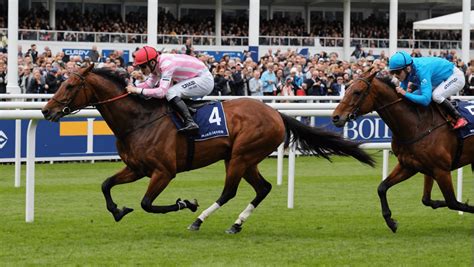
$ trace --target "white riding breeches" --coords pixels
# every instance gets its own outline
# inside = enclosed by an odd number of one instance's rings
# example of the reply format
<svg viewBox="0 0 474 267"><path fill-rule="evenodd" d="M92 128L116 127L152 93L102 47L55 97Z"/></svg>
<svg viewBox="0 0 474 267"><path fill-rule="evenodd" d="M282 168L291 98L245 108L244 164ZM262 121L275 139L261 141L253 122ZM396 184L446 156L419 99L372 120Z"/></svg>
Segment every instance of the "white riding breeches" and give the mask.
<svg viewBox="0 0 474 267"><path fill-rule="evenodd" d="M170 87L166 94L167 100L170 100L177 96L181 98L203 97L211 93L214 87L214 78L210 72L206 70L202 72L199 76L180 82Z"/></svg>
<svg viewBox="0 0 474 267"><path fill-rule="evenodd" d="M437 104L441 103L447 98L457 93L461 90L462 90L465 84L465 80L464 73L456 67L454 67L453 70L453 74L446 80L440 84L433 90L432 96L433 102L434 100Z"/></svg>

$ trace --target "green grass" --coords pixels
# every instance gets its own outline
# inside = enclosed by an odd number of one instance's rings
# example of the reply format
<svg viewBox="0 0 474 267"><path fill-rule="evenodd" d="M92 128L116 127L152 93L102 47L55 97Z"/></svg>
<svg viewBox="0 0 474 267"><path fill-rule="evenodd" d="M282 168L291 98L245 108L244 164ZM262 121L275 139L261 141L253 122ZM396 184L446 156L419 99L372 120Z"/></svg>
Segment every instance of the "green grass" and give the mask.
<svg viewBox="0 0 474 267"><path fill-rule="evenodd" d="M433 210L421 204L423 178L419 175L390 189L387 195L393 216L400 224L397 234L393 234L384 223L376 190L381 176L381 152L376 152L378 166L374 169L364 166L350 158L335 158L332 164L322 159L303 157L297 158L295 194L295 209L287 209L286 167L284 186L276 186L276 159L268 159L260 165L261 172L273 185L273 190L244 225L243 231L237 235L228 235L224 233L254 196L253 189L243 180L236 197L206 220L199 232L189 232L186 228L199 214L219 197L223 187L223 164L219 163L200 170L180 174L160 196L155 203L172 204L178 198L197 198L201 206L197 213L192 213L188 210L162 215L145 213L140 207L140 202L147 187L148 179L114 188L112 194L117 205L136 208L118 224L106 209L101 190L102 181L122 167L122 163L103 162L99 163L40 164L36 166L35 222L24 223L25 195L24 178L20 189L13 187L14 165L0 165L0 265L138 265L161 266L398 266L473 266L474 218L472 214L459 215L454 211L443 209ZM474 198L474 181L469 167L465 167L464 200ZM436 186L432 197L438 199L442 197ZM395 164L392 156L390 166Z"/></svg>

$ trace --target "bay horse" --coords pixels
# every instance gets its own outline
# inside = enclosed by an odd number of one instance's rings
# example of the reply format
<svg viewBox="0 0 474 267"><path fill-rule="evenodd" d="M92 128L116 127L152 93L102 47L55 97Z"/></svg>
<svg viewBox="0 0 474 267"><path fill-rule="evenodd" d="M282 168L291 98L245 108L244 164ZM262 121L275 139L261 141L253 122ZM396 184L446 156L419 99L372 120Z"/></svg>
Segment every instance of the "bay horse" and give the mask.
<svg viewBox="0 0 474 267"><path fill-rule="evenodd" d="M106 206L117 222L134 209L125 207L119 209L111 196L111 188L117 185L133 182L145 176L150 177L148 188L141 202L141 207L146 211L152 213L166 213L187 208L194 212L198 209L198 202L178 199L173 205L152 205L155 200L179 172L200 168L221 160L225 161L226 176L224 188L221 195L213 205L204 211L187 229L199 230L201 224L208 216L235 196L242 177L252 186L256 193L255 197L226 233L236 233L241 230L243 222L267 195L272 187L259 172L257 165L277 148L292 133L300 150L329 159L331 154L347 156L351 156L364 163L373 166L374 160L360 148L358 143L346 139L335 133L307 126L293 118L280 113L260 101L249 99L240 99L223 102L229 135L222 137L195 142L194 159L190 168L187 162L187 153L188 137L178 133L171 117L171 110L166 100L160 99L147 99L134 95L129 95L125 90L127 83L126 79L107 69L98 69L91 65L70 74L69 78L61 84L60 88L48 102L42 110L45 119L56 122L66 115L91 105L96 107L116 137L117 151L126 166L120 171L103 182L102 189L106 202Z"/></svg>
<svg viewBox="0 0 474 267"><path fill-rule="evenodd" d="M378 187L378 194L381 202L382 214L388 227L395 233L398 226L397 221L392 218L386 195L387 190L393 186L411 177L419 172L424 174L424 186L422 203L434 209L446 206L451 209L473 213L474 207L456 200L452 182L451 171L469 164L473 167L474 157L474 137L469 137L463 140L457 137L457 133L452 129L450 120L442 110L433 102L427 107L415 104L399 95L389 77L376 77L377 72L366 71L360 78L355 79L332 114L332 120L336 127L343 127L346 122L375 110L392 131L392 150L397 157L398 163L386 179L382 181ZM436 181L444 197L444 200L431 200L431 193L434 179Z"/></svg>

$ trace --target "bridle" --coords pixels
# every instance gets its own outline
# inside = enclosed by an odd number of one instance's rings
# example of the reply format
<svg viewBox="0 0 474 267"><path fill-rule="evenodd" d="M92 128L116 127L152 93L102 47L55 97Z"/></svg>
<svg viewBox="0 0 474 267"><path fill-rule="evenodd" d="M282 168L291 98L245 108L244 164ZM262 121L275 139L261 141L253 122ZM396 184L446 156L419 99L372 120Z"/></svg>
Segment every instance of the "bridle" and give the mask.
<svg viewBox="0 0 474 267"><path fill-rule="evenodd" d="M350 113L348 117L349 120L354 120L359 116L359 112L362 104L365 99L369 94L372 87L371 86L371 82L365 78L358 78L354 80L356 81L360 81L364 82L367 86L367 87L366 91L365 89L362 94L354 105L356 107L353 112ZM386 108L403 100L403 98L397 98L397 99L374 110L377 112L381 111ZM347 105L349 104L341 100L341 102Z"/></svg>
<svg viewBox="0 0 474 267"><path fill-rule="evenodd" d="M80 74L75 72L71 72L71 74L77 77L81 80L81 84L77 86L79 87L68 100L59 100L54 96L53 95L52 100L59 104L64 106L61 112L66 115L67 115L79 112L82 109L88 106L96 106L116 101L117 100L121 99L128 96L130 93L127 92L125 93L112 98L101 101L80 106L74 109L70 108L70 106L71 102L75 99L77 95L80 91L84 91L85 86L86 86L85 82L85 78L84 76ZM87 94L86 97L87 99Z"/></svg>

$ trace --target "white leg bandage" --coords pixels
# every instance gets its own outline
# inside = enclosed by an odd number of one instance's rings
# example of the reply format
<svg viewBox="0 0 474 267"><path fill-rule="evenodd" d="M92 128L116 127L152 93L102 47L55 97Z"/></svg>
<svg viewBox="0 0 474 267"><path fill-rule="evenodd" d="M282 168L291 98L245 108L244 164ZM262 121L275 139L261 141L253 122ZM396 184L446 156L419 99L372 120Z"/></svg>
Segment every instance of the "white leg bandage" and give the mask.
<svg viewBox="0 0 474 267"><path fill-rule="evenodd" d="M203 221L210 215L218 209L220 208L220 205L216 203L213 203L210 207L203 211L198 218L202 221Z"/></svg>
<svg viewBox="0 0 474 267"><path fill-rule="evenodd" d="M235 224L241 225L243 222L247 220L247 219L251 214L255 208L253 205L254 204L249 204L245 209L239 216L237 220L236 219Z"/></svg>

